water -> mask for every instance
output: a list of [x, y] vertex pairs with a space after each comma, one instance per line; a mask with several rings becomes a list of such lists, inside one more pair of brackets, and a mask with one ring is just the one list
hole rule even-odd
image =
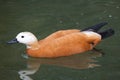
[[19, 77], [23, 80], [34, 80], [29, 76], [32, 75], [33, 75], [37, 73], [43, 64], [44, 65], [50, 65], [58, 67], [64, 67], [74, 69], [87, 69], [96, 67], [100, 67], [100, 66], [95, 59], [96, 57], [100, 57], [102, 56], [100, 52], [93, 51], [93, 52], [90, 53], [92, 54], [89, 54], [85, 53], [87, 54], [76, 55], [65, 57], [55, 58], [51, 59], [47, 59], [41, 58], [43, 59], [34, 58], [30, 58], [26, 59], [26, 65], [27, 65], [26, 69], [23, 69], [18, 72], [19, 73]]
[[[19, 0], [21, 1], [15, 0], [1, 0], [0, 3], [0, 80], [22, 80], [20, 79], [27, 80], [114, 80], [119, 80], [120, 76], [120, 63], [119, 65], [120, 60], [119, 56], [120, 56], [119, 52], [120, 52], [119, 48], [120, 34], [120, 26], [119, 28], [120, 22], [119, 24], [120, 20], [119, 18], [120, 14], [120, 1], [118, 0], [93, 0], [95, 1], [87, 0], [53, 0]], [[41, 59], [29, 58], [27, 59], [22, 56], [25, 52], [25, 46], [20, 44], [9, 45], [5, 43], [10, 40], [16, 36], [19, 32], [24, 31], [28, 31], [32, 32], [40, 39], [41, 39], [45, 37], [55, 31], [62, 29], [69, 29], [73, 28], [82, 29], [86, 27], [91, 26], [95, 24], [103, 21], [107, 21], [109, 23], [104, 29], [111, 27], [115, 29], [115, 33], [116, 32], [114, 36], [101, 42], [97, 47], [98, 49], [102, 49], [102, 51], [106, 54], [103, 56], [100, 55], [100, 52], [96, 52], [90, 51], [83, 54], [73, 55], [74, 56], [65, 57], [54, 59]], [[97, 57], [95, 58], [92, 57]]]

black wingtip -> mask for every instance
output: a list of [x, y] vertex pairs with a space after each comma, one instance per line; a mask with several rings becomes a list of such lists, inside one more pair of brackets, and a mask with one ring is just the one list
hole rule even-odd
[[81, 31], [87, 31], [91, 30], [95, 32], [98, 32], [103, 26], [108, 24], [108, 22], [102, 22], [100, 23], [95, 25], [84, 29]]

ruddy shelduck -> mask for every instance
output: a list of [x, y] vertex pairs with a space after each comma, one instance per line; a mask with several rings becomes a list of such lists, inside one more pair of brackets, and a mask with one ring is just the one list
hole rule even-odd
[[38, 41], [38, 39], [30, 32], [20, 32], [16, 37], [16, 38], [8, 42], [9, 43], [22, 43], [26, 45], [27, 49], [27, 54], [32, 57], [41, 57], [52, 58], [64, 56], [69, 56], [75, 54], [82, 53], [86, 51], [91, 50], [103, 39], [111, 36], [114, 34], [114, 30], [112, 29], [108, 29], [101, 32], [98, 32], [100, 28], [107, 24], [108, 23], [104, 22], [99, 24], [98, 24], [91, 27], [86, 28], [82, 30], [77, 29], [61, 30], [57, 31], [53, 33], [47, 37], [43, 39]]

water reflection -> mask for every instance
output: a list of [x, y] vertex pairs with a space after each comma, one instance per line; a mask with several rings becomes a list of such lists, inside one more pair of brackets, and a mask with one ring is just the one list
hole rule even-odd
[[31, 58], [27, 59], [27, 68], [25, 70], [21, 70], [18, 72], [20, 77], [20, 79], [25, 80], [34, 80], [28, 75], [32, 75], [36, 73], [39, 69], [41, 64], [55, 65], [65, 67], [77, 69], [82, 69], [93, 68], [101, 65], [94, 63], [97, 62], [94, 58], [99, 57], [101, 56], [101, 52], [97, 50], [93, 50], [93, 51], [90, 52], [92, 53], [87, 53], [76, 55], [65, 57], [56, 58], [52, 59], [38, 58], [40, 59], [36, 58]]

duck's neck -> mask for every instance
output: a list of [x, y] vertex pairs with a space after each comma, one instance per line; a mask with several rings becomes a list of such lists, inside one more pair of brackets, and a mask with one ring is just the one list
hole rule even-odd
[[38, 41], [34, 42], [32, 44], [26, 45], [27, 47], [27, 49], [32, 49], [33, 50], [41, 48], [40, 47], [40, 46], [38, 42]]

